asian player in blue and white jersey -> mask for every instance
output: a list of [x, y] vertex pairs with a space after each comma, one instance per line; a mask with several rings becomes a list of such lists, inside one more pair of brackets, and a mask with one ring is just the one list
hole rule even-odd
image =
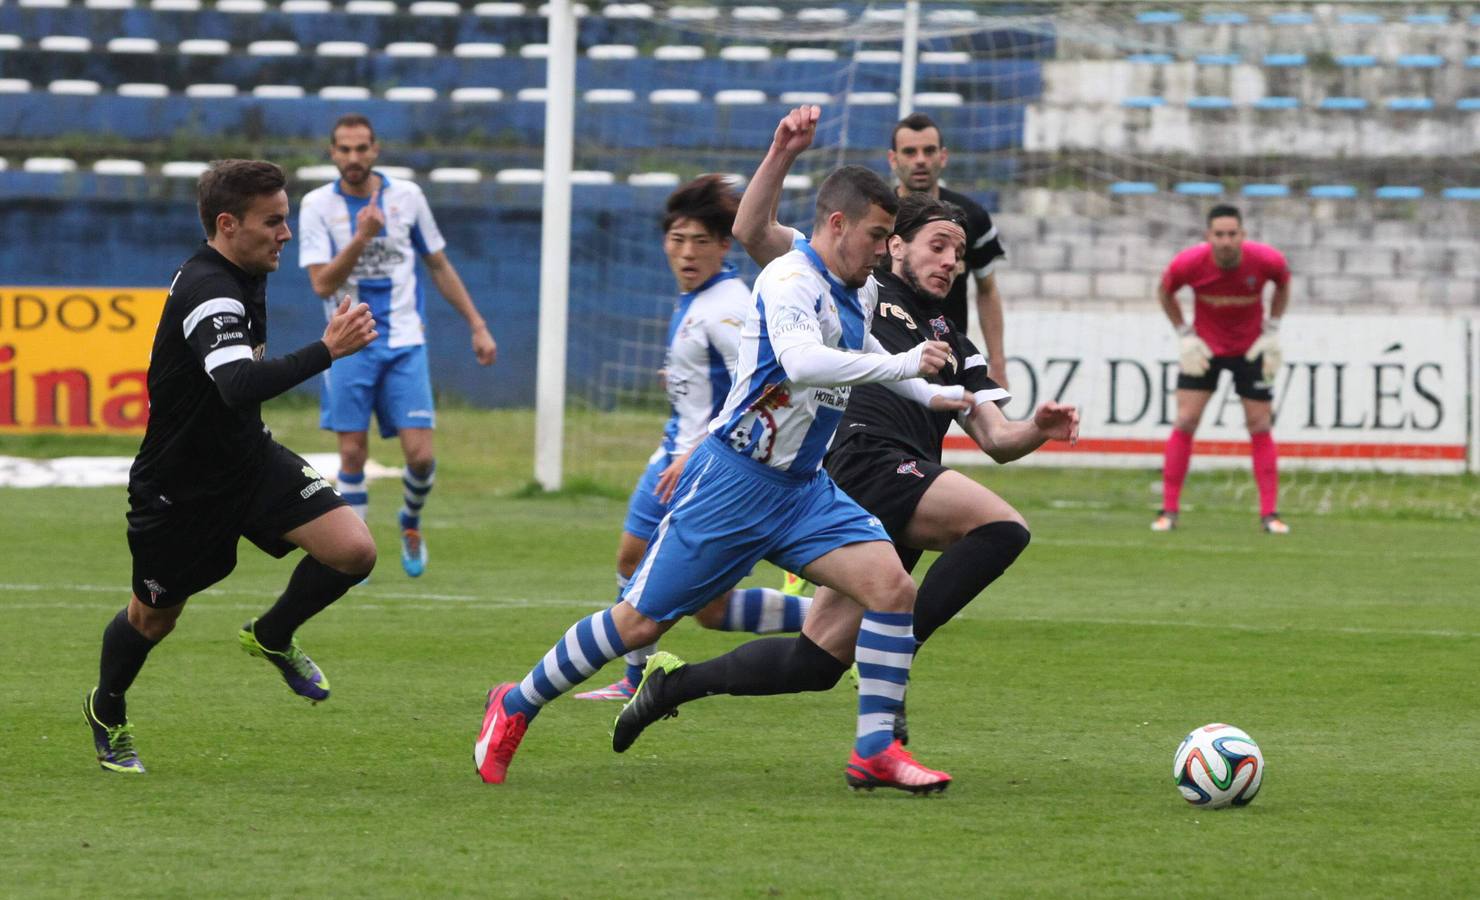
[[[618, 552], [617, 580], [625, 588], [670, 504], [671, 496], [690, 453], [707, 434], [707, 426], [724, 405], [732, 385], [739, 352], [741, 328], [751, 307], [750, 291], [734, 266], [725, 261], [739, 198], [723, 175], [704, 175], [680, 187], [667, 199], [663, 221], [664, 250], [679, 292], [669, 320], [663, 377], [672, 412], [660, 443], [632, 494]], [[799, 632], [811, 599], [768, 588], [728, 589], [693, 616], [704, 628], [761, 633]], [[610, 685], [575, 695], [576, 699], [625, 701], [632, 696], [655, 646], [634, 648], [626, 654], [627, 669], [622, 678]]]
[[382, 437], [399, 436], [406, 462], [403, 478], [404, 505], [399, 515], [402, 563], [408, 575], [420, 576], [428, 560], [427, 547], [421, 532], [420, 513], [435, 480], [434, 410], [425, 344], [424, 299], [416, 268], [420, 256], [439, 292], [468, 323], [475, 357], [485, 367], [496, 360], [496, 344], [445, 251], [445, 243], [419, 186], [372, 169], [380, 150], [370, 121], [360, 114], [340, 116], [331, 132], [331, 156], [340, 173], [339, 180], [309, 192], [301, 203], [299, 224], [300, 266], [308, 269], [313, 288], [331, 311], [340, 291], [371, 306], [380, 338], [362, 353], [336, 361], [324, 377], [321, 400], [321, 427], [337, 432], [341, 464], [336, 488], [363, 519], [368, 515], [368, 494], [365, 479], [370, 414], [374, 410]]
[[784, 120], [738, 211], [736, 234], [754, 255], [775, 259], [759, 275], [742, 335], [736, 382], [705, 440], [693, 451], [677, 484], [675, 498], [619, 602], [574, 624], [522, 681], [492, 688], [473, 758], [483, 781], [500, 784], [532, 718], [547, 704], [632, 647], [651, 643], [679, 618], [695, 612], [746, 574], [755, 562], [764, 558], [850, 597], [865, 608], [856, 651], [862, 673], [858, 725], [848, 772], [862, 771], [877, 784], [913, 791], [941, 790], [951, 776], [919, 765], [893, 738], [892, 729], [912, 664], [914, 586], [880, 524], [833, 484], [820, 464], [853, 384], [881, 383], [937, 411], [967, 409], [960, 386], [931, 386], [918, 377], [937, 373], [947, 360], [947, 344], [930, 340], [900, 354], [888, 354], [868, 332], [878, 289], [870, 274], [891, 232], [899, 200], [877, 173], [852, 165], [831, 173], [818, 192], [813, 236], [807, 241], [789, 229], [773, 229], [774, 210], [753, 208], [769, 204], [770, 189], [811, 142], [820, 110], [806, 106]]

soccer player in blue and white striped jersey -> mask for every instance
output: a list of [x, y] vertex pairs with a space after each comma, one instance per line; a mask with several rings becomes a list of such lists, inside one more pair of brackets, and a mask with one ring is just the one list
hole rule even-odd
[[688, 461], [677, 485], [674, 504], [662, 521], [619, 603], [575, 623], [520, 682], [494, 686], [474, 749], [475, 764], [484, 782], [501, 783], [529, 724], [542, 708], [630, 648], [651, 643], [682, 617], [701, 609], [763, 558], [836, 590], [865, 607], [856, 655], [873, 665], [860, 691], [858, 726], [848, 772], [863, 767], [879, 784], [918, 792], [944, 789], [951, 776], [917, 763], [891, 735], [912, 662], [914, 582], [904, 570], [881, 524], [836, 487], [820, 465], [853, 384], [881, 383], [936, 411], [967, 409], [962, 389], [928, 385], [920, 377], [937, 373], [946, 362], [948, 345], [932, 340], [892, 355], [868, 334], [879, 287], [869, 275], [892, 230], [898, 199], [877, 173], [852, 165], [830, 174], [819, 190], [812, 239], [774, 225], [774, 209], [756, 209], [752, 194], [768, 198], [795, 158], [811, 144], [820, 110], [803, 106], [784, 119], [738, 213], [736, 234], [752, 255], [774, 259], [758, 277], [742, 334], [737, 378], [725, 405]]
[[382, 437], [399, 436], [406, 462], [403, 478], [403, 505], [398, 518], [403, 569], [413, 578], [422, 574], [429, 558], [421, 527], [421, 512], [435, 481], [434, 407], [425, 342], [425, 303], [416, 263], [422, 258], [435, 288], [468, 323], [473, 353], [481, 366], [491, 365], [496, 357], [496, 343], [446, 253], [446, 245], [421, 189], [409, 180], [393, 179], [373, 167], [380, 150], [370, 121], [360, 114], [340, 116], [331, 131], [331, 156], [342, 177], [304, 195], [299, 216], [300, 266], [308, 269], [314, 291], [332, 308], [331, 298], [347, 293], [372, 308], [380, 338], [362, 353], [336, 362], [324, 376], [320, 427], [337, 432], [341, 463], [336, 487], [362, 519], [368, 514], [368, 492], [365, 480], [370, 415], [374, 411]]
[[[661, 440], [632, 494], [618, 552], [617, 577], [619, 588], [627, 585], [670, 504], [672, 493], [690, 453], [707, 434], [707, 425], [723, 407], [734, 380], [742, 326], [750, 308], [750, 292], [734, 266], [726, 262], [739, 198], [723, 175], [705, 175], [680, 187], [667, 199], [663, 221], [664, 249], [679, 292], [669, 322], [663, 375], [672, 412]], [[706, 628], [761, 633], [798, 632], [812, 600], [769, 588], [729, 589], [697, 613], [693, 618]], [[576, 699], [625, 701], [632, 696], [655, 645], [629, 650], [625, 675], [613, 684], [576, 695]]]

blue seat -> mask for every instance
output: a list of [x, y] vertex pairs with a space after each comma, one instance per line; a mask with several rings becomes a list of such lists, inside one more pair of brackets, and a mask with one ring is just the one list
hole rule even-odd
[[1198, 196], [1208, 196], [1221, 195], [1224, 191], [1223, 185], [1218, 182], [1204, 182], [1188, 181], [1175, 184], [1173, 190], [1179, 194]]
[[1163, 53], [1136, 53], [1127, 57], [1127, 62], [1146, 64], [1165, 64], [1173, 62], [1174, 58], [1171, 54]]
[[1396, 63], [1399, 68], [1442, 68], [1446, 63], [1442, 56], [1435, 54], [1402, 54], [1397, 57]]
[[1379, 199], [1404, 200], [1422, 199], [1426, 193], [1422, 187], [1412, 186], [1379, 186], [1374, 192], [1374, 196]]
[[1365, 98], [1337, 96], [1324, 98], [1319, 105], [1319, 109], [1330, 110], [1355, 111], [1364, 110], [1369, 106], [1368, 102]]
[[1435, 107], [1435, 103], [1431, 98], [1423, 97], [1394, 97], [1386, 100], [1386, 106], [1389, 110], [1400, 111], [1432, 111]]
[[1480, 68], [1480, 55], [1471, 55], [1466, 58], [1465, 63], [1465, 68]]
[[1261, 183], [1257, 184], [1247, 184], [1242, 187], [1241, 194], [1246, 197], [1269, 198], [1287, 197], [1290, 193], [1289, 187], [1282, 184]]
[[1145, 195], [1158, 193], [1158, 188], [1155, 183], [1138, 181], [1120, 181], [1111, 184], [1109, 190], [1111, 194], [1122, 195]]
[[1258, 109], [1271, 110], [1283, 110], [1299, 108], [1301, 104], [1299, 98], [1287, 96], [1266, 96], [1255, 101], [1254, 107]]
[[1227, 66], [1239, 64], [1243, 59], [1238, 53], [1206, 53], [1197, 55], [1195, 60], [1199, 65], [1214, 66]]
[[1263, 57], [1262, 64], [1267, 67], [1300, 67], [1307, 65], [1307, 56], [1303, 53], [1270, 53]]
[[1449, 24], [1449, 18], [1447, 14], [1437, 13], [1416, 13], [1405, 16], [1405, 22], [1411, 25], [1428, 26], [1445, 26]]
[[1248, 16], [1242, 13], [1232, 12], [1208, 12], [1203, 15], [1202, 22], [1207, 25], [1243, 25], [1249, 22]]
[[1480, 111], [1480, 97], [1467, 97], [1456, 100], [1456, 108], [1461, 111], [1471, 112]]
[[1308, 196], [1320, 199], [1351, 199], [1357, 197], [1358, 193], [1355, 186], [1341, 184], [1330, 184], [1326, 185], [1315, 185], [1308, 189]]
[[1180, 12], [1172, 11], [1145, 11], [1137, 14], [1136, 20], [1138, 24], [1151, 25], [1168, 25], [1181, 23], [1184, 18]]
[[1192, 109], [1207, 110], [1219, 110], [1233, 108], [1233, 103], [1230, 97], [1222, 96], [1194, 96], [1187, 99], [1187, 106]]
[[1372, 25], [1380, 25], [1385, 21], [1383, 15], [1372, 13], [1355, 13], [1350, 12], [1342, 13], [1338, 18], [1338, 22], [1343, 25], [1353, 26]]
[[1269, 24], [1283, 26], [1300, 26], [1313, 24], [1314, 19], [1311, 14], [1303, 12], [1285, 12], [1271, 14], [1268, 19]]
[[1480, 187], [1451, 187], [1443, 190], [1442, 195], [1445, 199], [1456, 200], [1467, 200], [1471, 201], [1480, 200]]
[[1377, 60], [1374, 55], [1366, 54], [1341, 54], [1334, 58], [1335, 63], [1339, 66], [1347, 68], [1368, 68], [1376, 66]]
[[1130, 96], [1122, 99], [1121, 106], [1129, 108], [1151, 108], [1164, 106], [1166, 102], [1165, 99], [1159, 96]]

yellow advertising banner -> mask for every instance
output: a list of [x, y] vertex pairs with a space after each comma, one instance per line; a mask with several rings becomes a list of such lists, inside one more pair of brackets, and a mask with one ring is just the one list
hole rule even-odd
[[82, 287], [78, 288], [0, 286], [0, 434], [38, 433], [141, 434], [148, 420], [147, 369], [154, 335], [168, 292], [163, 288]]

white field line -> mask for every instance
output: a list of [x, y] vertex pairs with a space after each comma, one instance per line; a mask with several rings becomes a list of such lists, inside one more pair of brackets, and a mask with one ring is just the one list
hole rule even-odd
[[[1025, 623], [1139, 628], [1144, 627], [1216, 630], [1269, 634], [1295, 633], [1459, 639], [1480, 639], [1480, 632], [1448, 629], [1398, 629], [1351, 626], [1265, 626], [1242, 623], [1206, 622], [1155, 619], [1059, 617], [981, 614], [969, 608], [957, 618], [990, 623]], [[363, 589], [341, 607], [348, 610], [399, 611], [498, 610], [532, 608], [598, 609], [607, 605], [607, 601], [587, 599], [494, 598], [460, 594], [422, 594], [402, 592], [375, 592], [371, 589]], [[126, 594], [126, 589], [99, 585], [52, 585], [0, 583], [0, 590], [21, 593], [93, 593]], [[212, 603], [213, 608], [259, 610], [267, 599], [261, 592], [214, 588], [201, 593], [208, 595], [258, 598], [256, 603]], [[97, 604], [57, 601], [29, 603], [7, 603], [4, 608], [13, 610], [74, 609], [97, 610]], [[403, 598], [410, 600], [434, 600], [440, 602], [381, 604], [375, 600]]]

